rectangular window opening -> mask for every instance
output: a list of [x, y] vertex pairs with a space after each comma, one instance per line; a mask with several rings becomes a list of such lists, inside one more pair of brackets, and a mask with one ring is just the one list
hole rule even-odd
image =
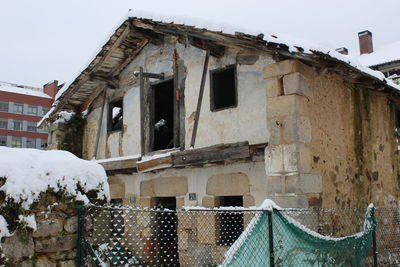
[[211, 95], [210, 100], [211, 98], [211, 104], [210, 106], [212, 111], [215, 111], [227, 108], [236, 107], [237, 105], [237, 97], [236, 74], [236, 70], [235, 66], [230, 66], [223, 69], [219, 69], [210, 71], [210, 83], [211, 81], [210, 89]]
[[22, 146], [22, 138], [20, 137], [12, 137], [12, 142], [11, 146], [15, 148], [21, 148]]
[[27, 138], [26, 145], [27, 148], [36, 148], [36, 139], [34, 138]]
[[14, 103], [14, 112], [17, 113], [23, 113], [23, 104]]
[[13, 130], [18, 131], [22, 131], [22, 121], [20, 121], [14, 120], [13, 123]]
[[38, 113], [38, 109], [37, 106], [35, 106], [29, 105], [28, 108], [28, 114], [35, 115], [39, 114]]
[[0, 101], [0, 112], [8, 112], [9, 107], [9, 103], [7, 102]]
[[151, 128], [153, 139], [151, 151], [154, 151], [172, 148], [174, 147], [173, 138], [174, 140], [174, 79], [169, 80], [165, 81], [152, 85], [153, 95], [153, 102], [152, 123]]
[[8, 127], [8, 120], [6, 119], [0, 119], [0, 129], [7, 129]]
[[156, 209], [160, 209], [164, 211], [156, 213], [156, 218], [157, 226], [156, 224], [157, 247], [157, 260], [160, 262], [166, 262], [170, 263], [167, 266], [179, 266], [179, 262], [178, 239], [177, 230], [178, 220], [176, 212], [176, 197], [156, 197], [155, 200]]
[[109, 109], [109, 131], [117, 131], [122, 129], [123, 123], [123, 101], [122, 99], [111, 103], [110, 102]]
[[[219, 223], [219, 236], [218, 243], [219, 245], [230, 246], [232, 245], [244, 230], [243, 219], [243, 214], [238, 212], [224, 212], [219, 215], [218, 221]], [[222, 196], [218, 198], [219, 202], [219, 207], [243, 207], [243, 196]]]
[[7, 136], [0, 136], [0, 146], [6, 146], [7, 144]]
[[37, 132], [37, 124], [34, 122], [28, 122], [27, 129], [27, 131], [33, 132]]

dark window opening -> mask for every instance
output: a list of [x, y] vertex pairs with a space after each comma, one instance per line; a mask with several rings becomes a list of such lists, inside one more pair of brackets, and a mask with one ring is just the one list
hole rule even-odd
[[124, 233], [124, 222], [123, 209], [121, 209], [122, 205], [122, 199], [111, 199], [111, 204], [115, 207], [111, 209], [111, 233], [112, 237], [122, 237]]
[[121, 100], [118, 101], [110, 103], [109, 108], [109, 123], [110, 121], [109, 127], [109, 131], [115, 131], [120, 130], [122, 129], [123, 121], [123, 101]]
[[[219, 237], [218, 244], [220, 245], [231, 246], [236, 240], [244, 230], [243, 221], [243, 214], [238, 212], [224, 212], [219, 215]], [[219, 198], [219, 207], [243, 207], [243, 196], [224, 196]]]
[[173, 141], [174, 133], [174, 82], [172, 79], [167, 81], [155, 84], [152, 86], [153, 92], [153, 103], [154, 105], [152, 121], [153, 141], [151, 150], [154, 151], [166, 149], [174, 147]]
[[156, 227], [157, 231], [157, 261], [163, 263], [162, 266], [179, 266], [178, 244], [177, 227], [176, 202], [176, 197], [160, 197], [155, 199], [157, 209], [162, 209], [164, 212], [157, 212], [157, 221], [158, 223]]
[[226, 108], [233, 107], [237, 106], [237, 100], [236, 77], [236, 68], [233, 66], [231, 66], [226, 68], [217, 70], [212, 70], [210, 73], [211, 80], [210, 78], [211, 85], [210, 87], [211, 93], [211, 110], [214, 111]]

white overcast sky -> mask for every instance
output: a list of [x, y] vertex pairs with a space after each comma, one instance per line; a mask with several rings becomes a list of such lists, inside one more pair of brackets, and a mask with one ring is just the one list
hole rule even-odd
[[154, 1], [148, 0], [36, 0], [0, 0], [0, 81], [10, 82], [39, 87], [51, 80], [58, 80], [62, 83], [71, 80], [77, 73], [91, 58], [100, 45], [102, 45], [130, 9], [139, 14], [154, 13], [168, 17], [188, 18], [189, 23], [192, 17], [206, 22], [211, 20], [213, 24], [238, 26], [239, 30], [254, 29], [267, 33], [291, 35], [295, 38], [307, 40], [333, 48], [344, 46], [348, 48], [351, 54], [358, 53], [358, 32], [369, 29], [373, 34], [374, 48], [400, 40], [400, 0], [282, 0], [278, 1], [264, 0], [202, 0], [198, 1], [182, 0]]

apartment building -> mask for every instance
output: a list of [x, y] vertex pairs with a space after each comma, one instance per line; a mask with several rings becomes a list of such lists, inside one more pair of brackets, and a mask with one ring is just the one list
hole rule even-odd
[[39, 88], [4, 82], [0, 82], [0, 146], [16, 147], [21, 148], [33, 148], [42, 149], [46, 147], [48, 134], [46, 128], [42, 129], [37, 128], [37, 123], [49, 110], [54, 100], [55, 95], [58, 90], [58, 81], [52, 81]]

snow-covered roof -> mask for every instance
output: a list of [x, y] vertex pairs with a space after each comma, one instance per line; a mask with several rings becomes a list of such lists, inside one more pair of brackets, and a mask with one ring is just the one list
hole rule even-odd
[[392, 62], [395, 61], [400, 61], [400, 41], [383, 46], [370, 54], [366, 54], [360, 55], [358, 59], [363, 65], [368, 66], [374, 66]]
[[[21, 203], [24, 208], [28, 209], [30, 205], [39, 199], [40, 194], [50, 189], [56, 192], [62, 191], [78, 200], [88, 202], [88, 198], [83, 194], [92, 190], [98, 190], [98, 199], [109, 199], [109, 188], [105, 171], [102, 166], [93, 161], [88, 161], [80, 159], [68, 151], [54, 150], [46, 151], [34, 149], [28, 149], [0, 147], [0, 176], [6, 179], [4, 186], [0, 187], [0, 191], [3, 191], [8, 199], [11, 199], [18, 203]], [[78, 187], [82, 188], [84, 192], [79, 192]]]
[[[265, 48], [271, 45], [277, 49], [282, 51], [286, 51], [295, 58], [300, 58], [306, 56], [333, 61], [340, 63], [354, 71], [358, 72], [397, 91], [400, 91], [400, 86], [396, 84], [391, 80], [386, 78], [381, 72], [372, 70], [364, 65], [356, 58], [338, 53], [335, 49], [325, 47], [302, 40], [294, 39], [287, 36], [279, 36], [268, 34], [264, 31], [261, 35], [259, 29], [246, 29], [246, 34], [241, 33], [232, 27], [224, 25], [223, 27], [212, 23], [199, 20], [191, 20], [187, 18], [166, 18], [148, 14], [140, 18], [137, 13], [129, 13], [123, 19], [121, 24], [117, 28], [95, 52], [88, 62], [79, 70], [74, 78], [65, 84], [58, 92], [56, 96], [55, 108], [51, 109], [48, 113], [38, 125], [40, 125], [62, 109], [68, 99], [74, 94], [73, 91], [78, 89], [76, 87], [80, 78], [87, 75], [93, 69], [99, 66], [95, 65], [102, 62], [101, 57], [111, 49], [114, 40], [123, 34], [122, 29], [127, 27], [127, 23], [134, 21], [138, 22], [140, 26], [151, 32], [151, 26], [158, 26], [158, 30], [170, 27], [174, 30], [183, 30], [189, 32], [195, 32], [196, 36], [206, 33], [206, 32], [223, 36], [237, 40], [244, 40], [248, 42], [257, 42], [258, 47], [264, 46]], [[77, 99], [74, 99], [74, 105], [77, 106]]]
[[51, 99], [50, 95], [45, 94], [41, 88], [38, 88], [29, 86], [19, 85], [11, 83], [4, 82], [0, 82], [0, 91], [8, 92], [13, 93], [26, 95], [39, 97]]

